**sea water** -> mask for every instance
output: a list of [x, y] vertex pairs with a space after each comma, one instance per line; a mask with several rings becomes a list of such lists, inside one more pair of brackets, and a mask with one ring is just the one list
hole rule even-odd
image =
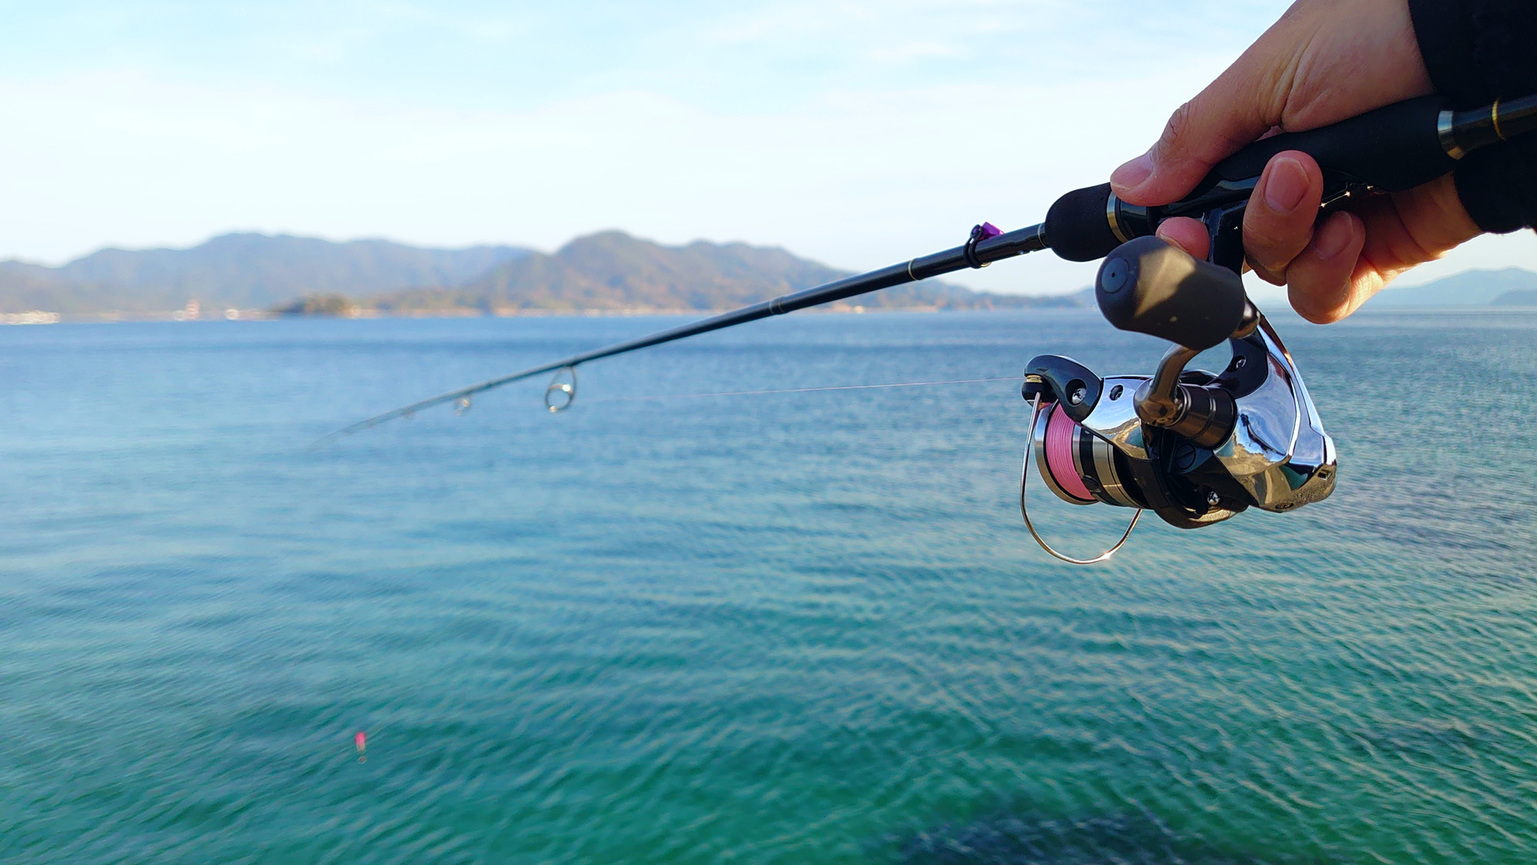
[[[1150, 372], [1162, 346], [1112, 330], [1092, 312], [795, 315], [583, 367], [573, 410], [544, 412], [542, 379], [482, 395], [462, 418], [445, 407], [314, 449], [317, 436], [401, 403], [676, 322], [652, 318], [208, 322], [0, 328], [0, 862], [1049, 862], [1056, 863], [1537, 861], [1537, 466], [1537, 313], [1365, 314], [1328, 329], [1277, 319], [1339, 448], [1339, 491], [1289, 516], [1253, 513], [1192, 533], [1145, 521], [1122, 556], [1095, 569], [1060, 565], [1035, 548], [1019, 522], [1016, 485], [1027, 416], [1017, 379], [1031, 355], [1064, 352], [1105, 374]], [[1090, 554], [1118, 536], [1125, 510], [1067, 507], [1035, 490], [1043, 529], [1070, 551]], [[670, 395], [987, 378], [1012, 380], [915, 388], [661, 398]]]

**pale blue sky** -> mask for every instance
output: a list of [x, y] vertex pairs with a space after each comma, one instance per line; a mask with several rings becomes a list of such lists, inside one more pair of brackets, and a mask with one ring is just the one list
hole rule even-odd
[[1047, 86], [1097, 78], [1121, 79], [1150, 58], [1124, 64], [1106, 62], [1117, 53], [1158, 43], [1171, 52], [1223, 53], [1210, 43], [1252, 35], [1283, 6], [1275, 2], [1136, 3], [972, 0], [863, 2], [788, 2], [553, 3], [271, 2], [66, 2], [1, 4], [0, 67], [8, 78], [133, 69], [170, 79], [236, 87], [262, 85], [367, 101], [383, 99], [468, 109], [530, 110], [556, 101], [630, 89], [658, 92], [722, 113], [779, 110], [819, 100], [829, 90], [884, 91], [970, 83], [980, 77], [1031, 78]]
[[[442, 246], [495, 241], [552, 249], [576, 234], [612, 227], [670, 243], [700, 238], [776, 244], [845, 268], [873, 267], [952, 244], [980, 218], [1014, 228], [1037, 220], [1058, 193], [1097, 181], [1152, 140], [1168, 112], [1235, 57], [1286, 5], [1272, 0], [1171, 2], [928, 0], [762, 0], [742, 3], [86, 2], [0, 2], [0, 109], [9, 122], [0, 144], [0, 256], [56, 262], [101, 246], [187, 245], [228, 230], [283, 231], [341, 239], [371, 235]], [[1032, 292], [1070, 290], [1090, 280], [1092, 267], [1022, 261], [972, 278], [981, 287]], [[1537, 242], [1484, 243], [1438, 269], [1537, 263]]]

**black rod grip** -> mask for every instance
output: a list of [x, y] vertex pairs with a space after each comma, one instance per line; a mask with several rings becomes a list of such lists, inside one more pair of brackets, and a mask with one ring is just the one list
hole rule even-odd
[[1111, 192], [1110, 183], [1069, 191], [1054, 202], [1047, 215], [1044, 225], [1044, 235], [1047, 246], [1060, 257], [1066, 260], [1083, 262], [1097, 260], [1111, 251], [1121, 242], [1111, 229], [1108, 209]]
[[1439, 116], [1448, 105], [1442, 96], [1427, 96], [1400, 102], [1327, 126], [1303, 132], [1285, 133], [1255, 142], [1216, 165], [1211, 175], [1224, 180], [1236, 181], [1259, 176], [1272, 156], [1289, 149], [1309, 153], [1325, 171], [1339, 172], [1389, 192], [1406, 191], [1450, 172], [1457, 162], [1444, 150], [1439, 131]]
[[1152, 335], [1198, 351], [1216, 346], [1232, 335], [1244, 322], [1247, 299], [1240, 275], [1228, 269], [1196, 259], [1156, 237], [1140, 237], [1121, 245], [1107, 256], [1096, 277], [1096, 299], [1105, 318], [1116, 328]]

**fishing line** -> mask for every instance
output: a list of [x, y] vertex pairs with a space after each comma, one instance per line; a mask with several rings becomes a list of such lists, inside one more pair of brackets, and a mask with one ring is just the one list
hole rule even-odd
[[1019, 381], [1019, 376], [1006, 377], [984, 378], [957, 380], [943, 380], [856, 385], [822, 386], [814, 387], [697, 393], [665, 394], [650, 396], [611, 397], [589, 400], [590, 403], [657, 401], [677, 399], [748, 396], [885, 389], [929, 387], [954, 385]]

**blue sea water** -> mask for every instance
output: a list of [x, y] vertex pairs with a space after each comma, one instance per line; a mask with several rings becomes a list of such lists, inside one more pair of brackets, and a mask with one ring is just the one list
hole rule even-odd
[[[1340, 487], [1332, 499], [1287, 516], [1252, 514], [1193, 533], [1147, 523], [1112, 564], [1084, 570], [1050, 561], [1025, 535], [1013, 502], [1026, 414], [1015, 383], [662, 400], [668, 394], [1016, 376], [1035, 353], [1068, 353], [1103, 373], [1150, 371], [1160, 346], [1112, 330], [1090, 312], [788, 317], [584, 367], [575, 409], [550, 416], [533, 381], [483, 396], [463, 418], [444, 408], [312, 450], [316, 436], [405, 401], [671, 323], [660, 319], [501, 319], [82, 325], [0, 329], [0, 859], [4, 862], [1030, 862], [1075, 863], [1529, 862], [1537, 860], [1537, 470], [1531, 462], [1537, 382], [1537, 314], [1365, 314], [1328, 329], [1279, 320], [1340, 450]], [[1124, 511], [1061, 506], [1040, 493], [1044, 528], [1079, 553], [1113, 539]]]

